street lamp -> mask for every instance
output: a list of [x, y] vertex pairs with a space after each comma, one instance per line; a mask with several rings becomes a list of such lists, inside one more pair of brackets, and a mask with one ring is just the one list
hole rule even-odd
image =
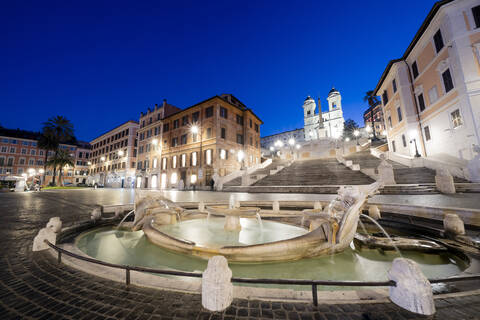
[[295, 144], [295, 140], [292, 138], [291, 137], [288, 141], [288, 143], [290, 146], [294, 146]]
[[359, 130], [355, 130], [353, 133], [356, 138], [356, 145], [358, 146], [359, 144], [358, 137], [360, 133]]
[[118, 156], [121, 157], [124, 155], [124, 152], [121, 150], [118, 151]]
[[411, 137], [410, 143], [413, 143], [415, 147], [415, 153], [414, 157], [421, 157], [420, 153], [418, 151], [416, 140], [416, 132], [412, 130], [410, 133], [410, 139]]
[[349, 142], [350, 140], [349, 136], [348, 138], [347, 136], [345, 139], [346, 142]]

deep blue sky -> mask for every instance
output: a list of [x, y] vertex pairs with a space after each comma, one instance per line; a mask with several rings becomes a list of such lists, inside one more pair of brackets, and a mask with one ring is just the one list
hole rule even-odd
[[64, 115], [74, 123], [77, 138], [88, 141], [129, 119], [138, 120], [139, 113], [166, 98], [169, 103], [184, 108], [217, 94], [232, 93], [252, 109], [265, 123], [262, 127], [262, 136], [303, 126], [302, 102], [307, 95], [320, 96], [324, 109], [328, 92], [333, 84], [342, 94], [345, 118], [352, 118], [361, 124], [365, 105], [362, 99], [366, 91], [374, 88], [388, 61], [401, 56], [433, 4], [434, 0], [373, 1], [210, 1], [9, 1], [0, 1], [0, 124], [5, 127], [40, 130], [42, 122], [55, 115]]

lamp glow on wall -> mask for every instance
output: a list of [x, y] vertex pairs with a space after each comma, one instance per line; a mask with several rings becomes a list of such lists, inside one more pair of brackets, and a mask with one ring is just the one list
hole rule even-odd
[[353, 133], [356, 138], [357, 145], [359, 145], [358, 138], [359, 134], [360, 134], [359, 130], [355, 130]]
[[417, 131], [415, 130], [410, 130], [409, 133], [410, 140], [410, 144], [414, 143], [415, 153], [414, 157], [421, 157], [420, 153], [419, 153], [416, 140], [417, 140]]
[[244, 152], [241, 150], [239, 150], [237, 156], [238, 161], [241, 162], [242, 162], [245, 156]]

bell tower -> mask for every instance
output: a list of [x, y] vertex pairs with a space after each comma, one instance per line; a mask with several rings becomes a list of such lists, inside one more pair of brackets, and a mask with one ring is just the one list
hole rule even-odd
[[316, 109], [316, 105], [314, 100], [312, 97], [308, 96], [305, 100], [303, 104], [304, 114], [304, 130], [305, 140], [307, 141], [311, 140], [318, 139], [319, 115], [315, 113]]

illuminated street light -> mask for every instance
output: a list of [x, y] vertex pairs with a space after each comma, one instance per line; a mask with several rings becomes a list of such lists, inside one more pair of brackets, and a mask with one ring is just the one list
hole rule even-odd
[[295, 140], [292, 138], [291, 137], [288, 141], [289, 145], [292, 146], [295, 144]]
[[268, 149], [272, 152], [275, 150], [273, 146], [272, 146]]
[[89, 161], [88, 160], [87, 165], [91, 165], [93, 164]]
[[297, 150], [301, 148], [302, 147], [298, 144], [297, 143], [296, 148]]
[[370, 126], [366, 126], [365, 130], [367, 131], [365, 132], [369, 132], [368, 133], [372, 131], [372, 128]]
[[158, 139], [153, 139], [152, 142], [153, 145], [157, 145], [158, 143]]
[[120, 150], [119, 149], [118, 154], [121, 158], [124, 154], [124, 151]]
[[195, 125], [191, 127], [191, 131], [193, 134], [197, 134], [199, 130], [197, 125]]
[[356, 138], [356, 144], [359, 145], [358, 138], [359, 134], [360, 134], [359, 130], [355, 130], [353, 133]]
[[244, 156], [244, 152], [241, 150], [239, 150], [237, 156], [239, 162], [243, 162], [241, 161], [243, 160], [245, 155]]
[[105, 161], [105, 157], [103, 156], [99, 159], [104, 162]]
[[350, 140], [349, 136], [348, 138], [347, 136], [345, 139], [346, 142], [349, 142]]

